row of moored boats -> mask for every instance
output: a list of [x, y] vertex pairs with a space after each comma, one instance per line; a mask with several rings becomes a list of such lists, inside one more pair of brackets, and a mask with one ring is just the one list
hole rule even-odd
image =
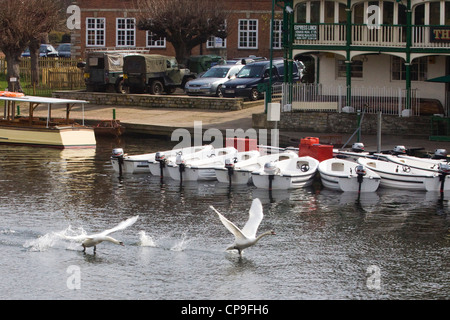
[[450, 168], [445, 150], [437, 149], [433, 158], [421, 158], [407, 155], [405, 146], [398, 146], [388, 153], [365, 153], [363, 143], [355, 143], [350, 150], [333, 149], [333, 157], [320, 161], [310, 156], [299, 156], [299, 149], [295, 148], [284, 149], [259, 146], [257, 150], [239, 151], [235, 147], [215, 148], [211, 145], [197, 146], [137, 155], [126, 155], [121, 147], [114, 149], [110, 160], [115, 171], [124, 174], [146, 173], [161, 177], [166, 177], [179, 181], [195, 181], [214, 180], [232, 185], [252, 184], [259, 188], [272, 190], [301, 188], [311, 186], [318, 172], [323, 187], [348, 192], [373, 192], [382, 187], [412, 190], [435, 191], [442, 191], [450, 190]]

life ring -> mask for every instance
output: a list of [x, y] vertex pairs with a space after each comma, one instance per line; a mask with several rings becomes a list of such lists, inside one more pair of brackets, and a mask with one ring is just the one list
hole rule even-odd
[[16, 97], [16, 98], [20, 97], [24, 97], [25, 95], [22, 93], [18, 92], [4, 91], [0, 91], [0, 96], [11, 97]]

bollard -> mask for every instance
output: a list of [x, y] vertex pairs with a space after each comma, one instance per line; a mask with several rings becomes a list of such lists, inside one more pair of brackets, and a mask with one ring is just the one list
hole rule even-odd
[[111, 110], [113, 111], [113, 120], [116, 120], [116, 110], [115, 109]]

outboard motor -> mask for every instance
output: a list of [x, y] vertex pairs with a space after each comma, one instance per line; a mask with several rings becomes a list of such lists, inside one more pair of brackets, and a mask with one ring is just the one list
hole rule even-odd
[[274, 177], [274, 176], [278, 171], [278, 169], [275, 164], [273, 161], [265, 163], [264, 168], [264, 172], [270, 176], [268, 176], [269, 180], [269, 191], [273, 190], [272, 189], [272, 185]]
[[121, 148], [114, 148], [112, 152], [112, 154], [111, 158], [116, 159], [117, 159], [119, 168], [119, 176], [122, 176], [123, 171], [122, 166], [123, 168], [124, 158], [124, 150]]
[[185, 170], [185, 164], [186, 166], [185, 160], [182, 156], [181, 154], [178, 154], [176, 158], [176, 165], [178, 165], [180, 176], [180, 180], [182, 183], [182, 174]]
[[163, 178], [163, 169], [165, 168], [166, 164], [166, 159], [165, 154], [161, 152], [157, 152], [155, 156], [155, 161], [159, 162], [160, 166], [160, 177]]
[[433, 159], [447, 159], [447, 153], [446, 149], [436, 149], [434, 153]]
[[364, 144], [360, 142], [355, 142], [357, 143], [353, 143], [352, 147], [352, 151], [355, 152], [359, 152], [357, 153], [364, 152]]
[[234, 168], [236, 161], [234, 161], [231, 159], [226, 159], [225, 162], [225, 167], [228, 171], [229, 182], [231, 186], [232, 176], [234, 173]]
[[438, 169], [441, 184], [440, 188], [440, 192], [443, 193], [444, 191], [444, 185], [446, 180], [446, 176], [450, 174], [450, 165], [447, 163], [440, 163]]
[[366, 171], [364, 167], [365, 166], [359, 165], [355, 167], [355, 172], [357, 175], [357, 181], [359, 185], [358, 193], [359, 192], [361, 191], [361, 187], [363, 180], [364, 176], [366, 175]]
[[402, 154], [406, 154], [406, 150], [405, 146], [401, 146], [401, 145], [399, 146], [395, 146], [392, 151], [393, 154], [395, 155]]

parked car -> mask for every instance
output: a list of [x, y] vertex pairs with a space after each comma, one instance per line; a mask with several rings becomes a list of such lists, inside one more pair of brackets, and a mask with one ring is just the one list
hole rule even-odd
[[[234, 79], [228, 81], [223, 84], [223, 97], [240, 97], [247, 98], [253, 101], [257, 100], [263, 97], [263, 93], [257, 89], [259, 84], [269, 83], [270, 67], [270, 61], [258, 61], [246, 65], [241, 69]], [[272, 84], [280, 83], [283, 81], [284, 73], [284, 60], [273, 60], [272, 67]], [[301, 75], [297, 64], [293, 63], [293, 82], [299, 82], [301, 78]]]
[[219, 64], [223, 64], [224, 62], [223, 58], [221, 56], [215, 55], [198, 55], [194, 56], [190, 56], [187, 61], [186, 66], [190, 71], [195, 73], [199, 75], [202, 74], [208, 70], [212, 67]]
[[189, 69], [183, 68], [179, 66], [175, 57], [153, 54], [132, 54], [125, 57], [123, 66], [124, 76], [124, 86], [132, 93], [141, 93], [146, 92], [157, 95], [161, 94], [165, 92], [169, 94], [174, 92], [178, 88], [184, 88], [188, 81], [196, 78], [196, 74], [192, 73]]
[[128, 54], [127, 52], [112, 51], [93, 51], [87, 53], [86, 62], [84, 68], [84, 76], [86, 85], [86, 89], [88, 92], [97, 91], [105, 92], [106, 91], [111, 91], [119, 93], [125, 93], [123, 86], [124, 81], [123, 78], [123, 62], [124, 56]]
[[218, 65], [211, 68], [199, 78], [190, 81], [186, 83], [185, 90], [188, 95], [202, 95], [215, 96], [222, 97], [222, 85], [227, 81], [235, 77], [238, 72], [245, 66], [243, 65]]
[[[39, 53], [40, 57], [59, 57], [58, 52], [52, 45], [48, 44], [41, 44], [40, 47]], [[22, 54], [22, 57], [30, 57], [30, 52], [28, 47]]]
[[268, 59], [264, 57], [259, 57], [252, 55], [248, 56], [250, 57], [236, 58], [234, 58], [226, 61], [227, 64], [241, 64], [243, 65], [258, 61], [263, 61]]
[[59, 45], [56, 50], [58, 51], [59, 57], [65, 57], [70, 58], [71, 56], [71, 44], [69, 43], [63, 43]]

